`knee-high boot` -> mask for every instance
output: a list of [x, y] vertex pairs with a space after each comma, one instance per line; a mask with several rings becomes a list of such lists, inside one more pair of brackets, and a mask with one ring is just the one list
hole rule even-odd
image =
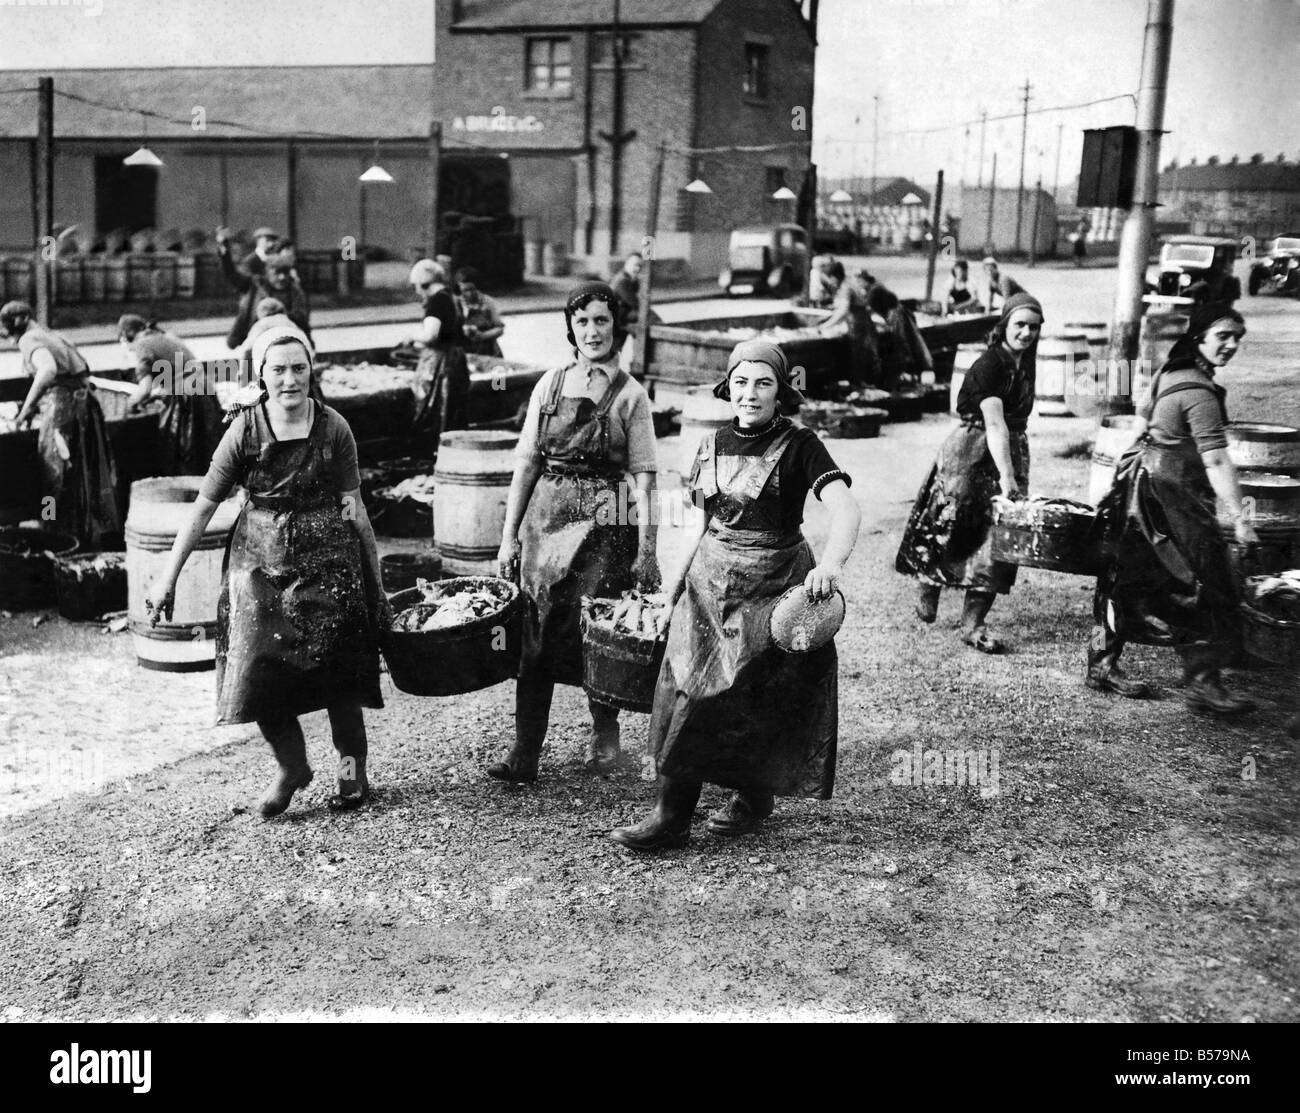
[[686, 846], [689, 840], [691, 822], [701, 789], [700, 782], [659, 775], [655, 806], [648, 817], [637, 824], [612, 830], [610, 838], [622, 845], [638, 852]]
[[985, 619], [996, 598], [996, 593], [971, 588], [966, 591], [961, 625], [963, 642], [985, 653], [999, 653], [1004, 649], [1003, 644], [988, 633], [985, 627]]
[[554, 685], [548, 677], [520, 676], [517, 681], [515, 722], [516, 732], [515, 742], [503, 761], [488, 766], [486, 772], [491, 778], [513, 782], [534, 782], [537, 777], [539, 758], [546, 737]]
[[334, 705], [328, 708], [333, 743], [339, 755], [339, 764], [337, 793], [329, 798], [328, 805], [332, 810], [349, 810], [362, 806], [370, 798], [366, 765], [368, 749], [368, 741], [361, 707], [355, 704]]
[[314, 777], [308, 763], [304, 736], [296, 716], [280, 720], [258, 720], [258, 725], [271, 747], [276, 758], [279, 768], [258, 805], [258, 813], [266, 818], [281, 814], [289, 805], [295, 791], [308, 785]]
[[592, 719], [592, 729], [585, 761], [585, 768], [598, 772], [606, 772], [615, 765], [620, 755], [620, 734], [618, 718], [618, 708], [598, 702], [589, 697], [588, 701]]

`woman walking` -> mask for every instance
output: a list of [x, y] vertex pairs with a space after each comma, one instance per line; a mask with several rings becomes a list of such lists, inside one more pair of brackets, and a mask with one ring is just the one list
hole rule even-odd
[[1035, 364], [1037, 341], [1044, 318], [1040, 303], [1026, 293], [1010, 296], [985, 350], [967, 373], [958, 398], [959, 425], [946, 440], [917, 497], [896, 558], [896, 571], [916, 577], [921, 584], [915, 613], [926, 624], [935, 622], [942, 587], [966, 589], [961, 634], [964, 643], [983, 653], [1000, 653], [1005, 646], [988, 632], [984, 622], [998, 594], [1007, 594], [1015, 582], [1017, 566], [992, 559], [990, 536], [994, 496], [1019, 499], [1027, 495], [1030, 463], [1027, 424], [1035, 398]]
[[0, 335], [17, 341], [25, 371], [33, 381], [16, 417], [19, 425], [30, 425], [39, 413], [38, 451], [41, 459], [42, 495], [51, 501], [52, 521], [61, 530], [76, 536], [83, 548], [94, 549], [121, 543], [122, 518], [117, 496], [116, 470], [101, 407], [95, 398], [86, 361], [70, 341], [33, 321], [31, 308], [26, 302], [12, 301], [0, 308]]
[[1243, 317], [1226, 303], [1210, 303], [1193, 308], [1186, 334], [1173, 345], [1168, 359], [1153, 378], [1149, 397], [1138, 412], [1146, 427], [1136, 443], [1122, 456], [1112, 488], [1098, 509], [1105, 532], [1108, 563], [1098, 582], [1086, 682], [1090, 688], [1139, 699], [1152, 693], [1148, 685], [1125, 678], [1118, 661], [1127, 641], [1176, 647], [1183, 660], [1186, 702], [1192, 710], [1228, 715], [1254, 708], [1253, 701], [1226, 688], [1220, 671], [1238, 643], [1240, 593], [1216, 517], [1216, 497], [1232, 521], [1237, 542], [1247, 546], [1259, 540], [1243, 508], [1237, 472], [1227, 452], [1225, 391], [1214, 375], [1234, 357], [1246, 330]]
[[328, 800], [332, 809], [352, 809], [368, 800], [367, 738], [361, 709], [383, 707], [378, 681], [378, 638], [391, 619], [381, 586], [375, 540], [360, 494], [355, 441], [341, 414], [310, 399], [311, 347], [302, 331], [288, 327], [266, 330], [255, 342], [252, 362], [266, 395], [236, 415], [205, 476], [188, 526], [178, 534], [166, 570], [148, 590], [146, 605], [154, 620], [170, 614], [179, 574], [219, 504], [238, 483], [249, 493], [231, 534], [218, 609], [217, 660], [218, 723], [256, 722], [276, 757], [278, 770], [257, 808], [264, 818], [280, 814], [312, 777], [298, 715], [327, 708], [335, 747], [340, 757], [337, 793]]
[[[799, 795], [828, 800], [833, 788], [837, 741], [837, 656], [833, 640], [806, 653], [789, 653], [773, 643], [769, 623], [773, 604], [787, 590], [801, 584], [812, 599], [826, 599], [836, 592], [859, 531], [860, 513], [845, 472], [838, 468], [815, 433], [778, 414], [778, 406], [793, 408], [802, 402], [781, 349], [758, 339], [739, 344], [730, 355], [727, 376], [713, 392], [733, 405], [734, 423], [702, 440], [689, 482], [694, 509], [685, 559], [667, 592], [673, 606], [665, 655], [655, 695], [648, 739], [659, 772], [656, 803], [646, 820], [611, 832], [613, 840], [638, 852], [685, 845], [704, 781], [735, 790], [727, 805], [709, 818], [709, 830], [725, 836], [753, 832], [773, 810], [775, 795]], [[800, 530], [805, 501], [810, 491], [829, 507], [832, 525], [820, 563]]]
[[[655, 591], [659, 583], [656, 549], [657, 526], [651, 508], [655, 488], [656, 456], [650, 404], [644, 389], [617, 365], [624, 338], [618, 298], [605, 283], [589, 282], [576, 287], [567, 300], [563, 315], [576, 362], [542, 376], [533, 390], [516, 457], [499, 560], [500, 575], [519, 579], [525, 603], [522, 655], [516, 689], [516, 737], [505, 759], [486, 768], [489, 776], [502, 781], [529, 782], [536, 780], [555, 683], [582, 684], [581, 600], [584, 596], [613, 597], [634, 586]], [[588, 698], [593, 724], [585, 763], [597, 772], [611, 768], [619, 755], [618, 709]], [[635, 521], [609, 520], [611, 508], [636, 505]], [[621, 500], [618, 491], [630, 478], [635, 488]]]

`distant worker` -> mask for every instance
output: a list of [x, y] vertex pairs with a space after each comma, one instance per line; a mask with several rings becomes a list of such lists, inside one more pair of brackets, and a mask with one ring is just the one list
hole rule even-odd
[[468, 266], [456, 270], [454, 285], [458, 291], [465, 351], [470, 354], [498, 357], [502, 356], [499, 339], [505, 330], [505, 324], [495, 300], [481, 292], [479, 271], [475, 268]]
[[279, 251], [266, 257], [259, 272], [247, 274], [233, 268], [227, 273], [227, 277], [242, 296], [235, 320], [227, 336], [227, 346], [233, 350], [244, 344], [255, 319], [256, 305], [266, 298], [274, 298], [282, 304], [292, 323], [310, 338], [310, 308], [307, 296], [296, 278], [294, 270], [296, 260], [292, 249]]
[[253, 234], [254, 250], [236, 264], [230, 249], [231, 231], [224, 226], [217, 229], [215, 235], [222, 270], [228, 282], [241, 292], [245, 287], [241, 280], [265, 273], [268, 259], [279, 250], [279, 235], [272, 229], [265, 226], [257, 228]]
[[410, 281], [421, 303], [422, 323], [416, 341], [422, 348], [413, 383], [415, 402], [414, 432], [427, 439], [421, 453], [430, 457], [436, 456], [441, 434], [466, 427], [469, 384], [469, 370], [463, 346], [462, 323], [459, 310], [448, 286], [449, 274], [443, 265], [426, 258], [415, 263], [410, 273]]
[[1090, 230], [1090, 223], [1086, 215], [1078, 223], [1074, 232], [1070, 237], [1072, 245], [1072, 253], [1076, 267], [1083, 267], [1087, 252], [1086, 243], [1088, 234]]
[[983, 269], [983, 277], [979, 291], [980, 302], [986, 313], [1000, 313], [1007, 298], [1019, 293], [1026, 292], [1023, 287], [1010, 276], [1001, 273], [996, 258], [991, 254], [985, 256], [982, 263]]
[[966, 260], [958, 260], [951, 268], [951, 276], [944, 295], [942, 313], [947, 316], [957, 312], [968, 312], [974, 297], [969, 281], [969, 265]]

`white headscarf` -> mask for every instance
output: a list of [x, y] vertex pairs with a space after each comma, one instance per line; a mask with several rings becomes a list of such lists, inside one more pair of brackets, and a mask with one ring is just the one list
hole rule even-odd
[[269, 348], [276, 343], [287, 340], [297, 341], [304, 348], [310, 365], [314, 368], [315, 353], [308, 337], [296, 325], [286, 324], [269, 327], [254, 338], [251, 349], [251, 368], [255, 377], [260, 379], [263, 367]]

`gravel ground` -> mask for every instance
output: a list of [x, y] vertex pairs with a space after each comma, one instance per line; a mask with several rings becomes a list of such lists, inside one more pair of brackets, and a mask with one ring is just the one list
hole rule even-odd
[[[865, 522], [845, 587], [851, 614], [841, 636], [841, 753], [834, 801], [784, 801], [762, 834], [734, 841], [708, 835], [701, 820], [723, 795], [706, 789], [690, 848], [647, 860], [616, 848], [606, 831], [645, 812], [653, 793], [636, 762], [606, 778], [581, 772], [583, 701], [579, 690], [558, 690], [542, 779], [534, 786], [499, 786], [480, 772], [510, 740], [511, 685], [452, 700], [414, 699], [384, 686], [388, 707], [369, 714], [376, 799], [370, 810], [338, 816], [326, 811], [332, 754], [323, 713], [304, 719], [317, 780], [280, 819], [264, 823], [248, 811], [272, 765], [263, 743], [245, 727], [210, 731], [211, 674], [160, 679], [133, 667], [128, 639], [57, 619], [33, 629], [29, 614], [1, 622], [5, 828], [0, 840], [0, 1014], [9, 1019], [383, 1017], [718, 1017], [908, 1020], [1297, 1020], [1297, 758], [1281, 727], [1298, 700], [1294, 677], [1272, 670], [1237, 676], [1267, 707], [1231, 725], [1188, 715], [1178, 697], [1173, 654], [1137, 646], [1131, 670], [1166, 687], [1163, 700], [1137, 704], [1091, 694], [1081, 683], [1091, 584], [1031, 569], [990, 619], [1015, 652], [991, 659], [962, 648], [955, 635], [960, 599], [946, 596], [935, 628], [910, 618], [911, 584], [891, 571], [907, 509], [949, 422], [934, 416], [871, 440], [830, 444], [854, 476]], [[1250, 337], [1226, 379], [1235, 416], [1300, 424], [1300, 370], [1289, 359], [1300, 333], [1295, 302], [1249, 299]], [[1034, 492], [1080, 497], [1086, 492], [1088, 421], [1039, 418], [1032, 427]], [[916, 749], [997, 752], [995, 786], [895, 785], [896, 752]], [[825, 535], [825, 519], [814, 504], [806, 526], [815, 547]], [[643, 737], [645, 717], [625, 716], [628, 749]]]

